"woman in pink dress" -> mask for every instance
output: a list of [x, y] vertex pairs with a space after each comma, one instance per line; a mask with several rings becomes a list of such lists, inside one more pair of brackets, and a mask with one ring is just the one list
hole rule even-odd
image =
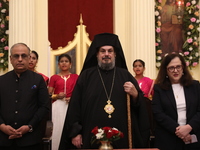
[[[144, 76], [145, 67], [145, 63], [144, 61], [140, 59], [136, 59], [133, 63], [133, 70], [135, 73], [135, 78], [138, 82], [139, 86], [141, 89], [143, 91], [147, 106], [148, 113], [149, 117], [150, 125], [151, 129], [150, 130], [151, 137], [154, 136], [154, 125], [153, 116], [152, 112], [151, 103], [153, 92], [154, 80], [153, 80], [149, 78]], [[153, 139], [149, 139], [151, 140], [150, 143], [150, 147], [153, 147]]]
[[61, 54], [58, 58], [58, 64], [60, 71], [59, 73], [52, 76], [51, 75], [50, 81], [48, 87], [49, 94], [52, 95], [52, 101], [53, 99], [52, 108], [52, 120], [53, 124], [52, 141], [52, 150], [58, 150], [59, 145], [63, 127], [64, 121], [68, 107], [68, 103], [70, 102], [70, 98], [72, 94], [72, 92], [76, 83], [78, 76], [77, 74], [72, 74], [70, 71], [71, 65], [72, 65], [71, 61], [71, 57], [67, 54]]
[[37, 52], [35, 51], [31, 51], [29, 63], [28, 69], [33, 71], [43, 76], [44, 79], [47, 84], [48, 84], [49, 78], [45, 75], [41, 73], [37, 72], [36, 68], [36, 64], [37, 66], [39, 56]]

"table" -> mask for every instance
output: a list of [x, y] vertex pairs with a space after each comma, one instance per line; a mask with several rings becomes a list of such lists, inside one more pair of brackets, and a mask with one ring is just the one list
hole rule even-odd
[[[142, 148], [137, 149], [139, 148], [135, 148], [133, 149], [112, 149], [115, 150], [160, 150], [156, 148], [144, 148], [140, 149]], [[78, 149], [81, 150], [99, 150], [97, 149]], [[71, 148], [71, 150], [72, 150], [72, 149]]]

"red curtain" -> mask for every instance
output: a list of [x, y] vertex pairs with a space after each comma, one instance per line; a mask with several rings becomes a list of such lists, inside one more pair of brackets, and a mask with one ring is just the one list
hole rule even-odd
[[88, 34], [89, 32], [89, 37], [92, 41], [95, 34], [102, 33], [106, 32], [113, 33], [113, 0], [48, 0], [48, 24], [49, 36], [49, 40], [53, 49], [57, 49], [60, 45], [61, 46], [63, 47], [67, 45], [69, 41], [72, 41], [77, 30], [76, 26], [80, 24], [80, 14], [82, 14], [83, 22], [84, 25], [86, 25], [86, 30]]

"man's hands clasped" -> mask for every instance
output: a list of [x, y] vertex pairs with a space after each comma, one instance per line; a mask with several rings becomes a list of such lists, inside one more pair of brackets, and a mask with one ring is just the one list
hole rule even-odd
[[6, 134], [9, 135], [9, 139], [21, 138], [23, 134], [27, 134], [25, 133], [29, 132], [30, 129], [28, 125], [24, 125], [17, 129], [15, 129], [9, 125], [1, 124], [0, 126], [0, 130]]

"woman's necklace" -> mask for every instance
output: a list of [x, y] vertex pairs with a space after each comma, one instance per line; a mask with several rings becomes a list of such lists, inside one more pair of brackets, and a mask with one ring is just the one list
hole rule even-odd
[[183, 86], [180, 86], [180, 88], [178, 90], [174, 91], [174, 94], [177, 100], [179, 97], [179, 95], [183, 88]]
[[[70, 74], [66, 77], [67, 76], [62, 76], [60, 77], [64, 79], [64, 94], [68, 95], [66, 93], [66, 83], [70, 76]], [[65, 100], [67, 98], [65, 97], [62, 99]]]
[[108, 100], [107, 99], [107, 103], [104, 108], [105, 112], [109, 114], [108, 117], [109, 118], [111, 118], [111, 114], [113, 113], [115, 109], [113, 105], [110, 103], [113, 101], [110, 100], [113, 88], [114, 84], [115, 76], [115, 72], [116, 68], [114, 68], [114, 72], [113, 77], [111, 88], [109, 95], [108, 94], [107, 90], [106, 89], [105, 85], [100, 72], [99, 68], [98, 67], [98, 72], [103, 85], [105, 93], [106, 93], [106, 96]]

